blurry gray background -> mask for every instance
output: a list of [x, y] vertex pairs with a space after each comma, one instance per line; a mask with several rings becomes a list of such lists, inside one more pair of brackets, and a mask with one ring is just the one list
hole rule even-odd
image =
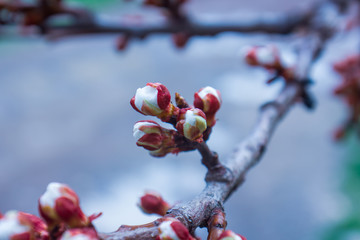
[[[121, 224], [138, 224], [153, 220], [156, 216], [145, 216], [137, 208], [136, 203], [144, 190], [156, 190], [172, 203], [190, 199], [204, 187], [205, 168], [200, 164], [200, 156], [196, 151], [158, 159], [151, 157], [146, 150], [137, 147], [132, 136], [132, 126], [137, 121], [151, 118], [140, 115], [130, 107], [129, 101], [138, 87], [142, 87], [148, 82], [160, 82], [166, 85], [172, 94], [180, 92], [192, 103], [194, 91], [209, 85], [221, 90], [224, 104], [217, 116], [219, 120], [208, 143], [219, 154], [221, 159], [228, 157], [236, 143], [248, 135], [255, 123], [259, 106], [266, 101], [273, 98], [281, 88], [280, 82], [266, 87], [267, 73], [261, 69], [247, 67], [238, 53], [242, 46], [252, 44], [275, 43], [291, 56], [290, 40], [274, 36], [269, 38], [260, 34], [247, 35], [227, 33], [212, 37], [193, 37], [185, 49], [179, 50], [174, 47], [169, 36], [153, 35], [142, 41], [133, 41], [125, 52], [115, 52], [115, 36], [78, 37], [70, 38], [53, 43], [37, 37], [0, 36], [0, 212], [12, 209], [37, 213], [37, 199], [44, 191], [49, 182], [56, 181], [68, 184], [79, 194], [84, 211], [88, 214], [103, 211], [103, 216], [94, 222], [100, 231], [114, 231]], [[273, 239], [284, 240], [319, 239], [323, 229], [340, 219], [346, 211], [347, 201], [338, 189], [342, 177], [341, 160], [344, 154], [343, 145], [335, 144], [331, 139], [332, 130], [345, 118], [346, 110], [341, 103], [331, 95], [332, 89], [341, 79], [332, 71], [331, 64], [356, 49], [358, 31], [346, 36], [339, 36], [330, 44], [329, 49], [313, 70], [312, 75], [316, 81], [312, 91], [317, 95], [318, 106], [316, 111], [308, 112], [299, 103], [286, 117], [277, 130], [261, 162], [248, 175], [244, 184], [229, 200], [225, 206], [229, 224], [228, 228], [242, 234], [250, 240]], [[258, 14], [304, 9], [310, 5], [311, 1], [214, 1], [194, 0], [187, 7], [187, 11], [205, 21], [250, 19]], [[103, 20], [117, 18], [116, 7], [98, 9]], [[121, 5], [123, 15], [136, 13], [138, 8], [133, 2], [129, 6]]]

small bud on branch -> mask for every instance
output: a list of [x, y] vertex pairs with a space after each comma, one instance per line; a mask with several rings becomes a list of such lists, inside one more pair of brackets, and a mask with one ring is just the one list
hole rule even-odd
[[139, 206], [142, 210], [143, 211], [148, 214], [157, 214], [161, 216], [164, 216], [170, 207], [170, 205], [165, 201], [163, 199], [158, 193], [154, 192], [146, 192], [146, 194], [141, 197], [140, 200]]
[[287, 67], [283, 64], [281, 60], [280, 55], [278, 48], [274, 45], [267, 45], [263, 46], [259, 46], [247, 47], [245, 50], [245, 55], [244, 57], [247, 63], [252, 66], [257, 66], [262, 67], [266, 69], [275, 75], [267, 81], [268, 84], [273, 82], [281, 76], [286, 82], [290, 82], [294, 80], [294, 69], [291, 67]]
[[205, 113], [208, 127], [212, 127], [214, 126], [216, 122], [215, 117], [216, 112], [219, 110], [222, 102], [220, 91], [217, 90], [211, 87], [207, 86], [208, 87], [202, 88], [197, 92], [194, 95], [194, 105], [195, 107], [200, 109]]
[[133, 135], [137, 141], [136, 144], [150, 151], [150, 155], [157, 157], [162, 157], [169, 153], [175, 153], [175, 154], [179, 152], [179, 150], [176, 146], [175, 140], [175, 136], [177, 133], [173, 130], [166, 129], [162, 127], [157, 123], [153, 121], [149, 120], [143, 120], [145, 121], [140, 121], [135, 124], [133, 130]]
[[145, 87], [137, 89], [135, 96], [130, 101], [132, 107], [137, 111], [144, 115], [156, 116], [165, 122], [169, 121], [170, 119], [178, 110], [170, 101], [171, 97], [169, 91], [165, 86], [160, 83], [148, 83]]
[[199, 109], [195, 108], [196, 109], [189, 108], [187, 109], [180, 109], [180, 111], [177, 122], [176, 127], [180, 134], [184, 135], [186, 138], [192, 141], [202, 142], [203, 141], [202, 137], [203, 137], [202, 133], [207, 129], [206, 118], [205, 113]]
[[83, 227], [87, 227], [91, 225], [91, 220], [83, 212], [80, 207], [79, 203], [79, 199], [76, 193], [66, 185], [54, 182], [49, 184], [45, 193], [40, 197], [39, 202], [39, 209], [40, 215], [44, 218], [48, 225], [51, 231], [55, 227], [60, 224], [64, 224], [70, 228]]
[[14, 211], [8, 211], [0, 220], [0, 239], [9, 240], [49, 240], [49, 235], [47, 231], [47, 227], [45, 223], [39, 218], [33, 215], [22, 212]]

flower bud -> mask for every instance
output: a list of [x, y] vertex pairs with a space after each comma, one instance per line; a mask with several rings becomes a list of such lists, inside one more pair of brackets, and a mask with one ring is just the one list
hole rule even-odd
[[170, 102], [171, 97], [169, 92], [167, 88], [163, 85], [159, 83], [148, 83], [145, 87], [137, 89], [135, 96], [131, 99], [130, 103], [133, 108], [137, 111], [145, 115], [149, 115], [158, 117], [163, 121], [168, 121], [174, 113], [176, 111], [176, 107]]
[[197, 108], [193, 109], [189, 108], [185, 109], [181, 109], [178, 117], [178, 121], [176, 125], [176, 129], [189, 140], [201, 142], [203, 141], [202, 137], [202, 133], [207, 129], [206, 117], [203, 111]]
[[179, 93], [175, 93], [175, 99], [177, 107], [182, 108], [189, 108], [189, 106], [184, 97], [182, 97]]
[[76, 193], [66, 185], [54, 182], [49, 184], [45, 193], [40, 197], [39, 202], [39, 211], [41, 215], [49, 225], [50, 230], [54, 228], [57, 224], [62, 223], [66, 224], [70, 228], [80, 227], [84, 227], [89, 226], [91, 221], [89, 219], [82, 211], [79, 204], [79, 199]]
[[194, 240], [194, 239], [190, 234], [187, 228], [180, 222], [177, 219], [173, 218], [167, 218], [165, 221], [160, 224], [159, 229], [159, 236], [155, 239], [160, 240]]
[[177, 153], [178, 151], [175, 146], [174, 137], [175, 131], [163, 128], [157, 123], [153, 121], [149, 120], [143, 120], [145, 121], [140, 121], [135, 124], [133, 130], [133, 135], [137, 141], [136, 144], [139, 146], [143, 147], [148, 150], [149, 150], [151, 155], [156, 157], [160, 157], [164, 156], [169, 153]]
[[116, 49], [120, 51], [121, 51], [125, 50], [128, 45], [128, 44], [130, 40], [130, 39], [129, 35], [125, 35], [123, 36], [119, 36], [116, 41]]
[[238, 234], [236, 234], [230, 230], [227, 230], [223, 232], [218, 239], [219, 240], [246, 240], [246, 238]]
[[46, 224], [39, 218], [33, 215], [21, 212], [15, 211], [8, 211], [0, 220], [0, 239], [21, 240], [48, 240], [49, 237]]
[[333, 134], [333, 139], [336, 141], [338, 141], [344, 138], [346, 134], [346, 128], [342, 127], [340, 127], [336, 129]]
[[152, 192], [148, 192], [143, 196], [141, 197], [140, 201], [139, 206], [145, 213], [152, 214], [157, 214], [161, 216], [164, 216], [170, 207], [170, 205], [165, 201], [163, 199], [158, 193]]
[[264, 46], [255, 46], [248, 49], [245, 54], [245, 58], [246, 62], [250, 65], [257, 66], [262, 66], [266, 68], [273, 68], [277, 69], [282, 67], [281, 66], [280, 59], [278, 50], [275, 46], [271, 45], [268, 45]]
[[151, 151], [160, 149], [162, 147], [163, 137], [164, 139], [162, 128], [159, 124], [153, 121], [149, 120], [143, 120], [145, 121], [140, 121], [135, 124], [133, 130], [133, 135], [137, 141], [136, 144], [143, 147], [148, 150], [152, 150]]
[[211, 87], [207, 86], [207, 87], [201, 89], [197, 92], [194, 95], [194, 105], [195, 107], [200, 109], [205, 113], [207, 122], [207, 126], [208, 126], [212, 127], [215, 123], [216, 122], [215, 117], [216, 112], [218, 111], [221, 105], [222, 99], [221, 101], [221, 96], [219, 91]]
[[174, 44], [177, 48], [181, 49], [185, 47], [190, 38], [190, 35], [184, 32], [178, 32], [180, 33], [176, 33], [172, 35], [172, 39]]
[[70, 229], [64, 232], [60, 239], [61, 240], [98, 240], [100, 239], [97, 234], [95, 230], [92, 228], [77, 228], [73, 229]]

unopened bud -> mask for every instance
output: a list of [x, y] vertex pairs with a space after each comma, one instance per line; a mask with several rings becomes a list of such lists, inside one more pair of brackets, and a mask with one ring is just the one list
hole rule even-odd
[[346, 129], [342, 127], [337, 128], [334, 132], [333, 135], [334, 140], [338, 141], [343, 139], [345, 137], [346, 133]]
[[185, 47], [190, 38], [190, 35], [186, 33], [180, 32], [178, 33], [176, 33], [172, 35], [172, 38], [174, 43], [176, 47], [180, 49]]
[[153, 121], [149, 120], [143, 120], [145, 121], [140, 121], [135, 124], [133, 130], [133, 135], [137, 141], [136, 144], [150, 151], [150, 154], [155, 157], [162, 157], [169, 153], [178, 153], [178, 150], [175, 145], [174, 135], [177, 133], [173, 130], [170, 130], [162, 127], [157, 123]]
[[169, 218], [160, 224], [159, 229], [160, 235], [155, 239], [160, 240], [195, 240], [190, 234], [187, 228], [180, 222], [177, 219], [173, 218]]
[[133, 130], [133, 135], [137, 141], [136, 144], [143, 147], [148, 150], [152, 150], [151, 151], [160, 149], [162, 147], [163, 137], [164, 139], [162, 128], [159, 124], [155, 122], [150, 120], [145, 120], [147, 121], [140, 121], [135, 124]]
[[92, 228], [77, 228], [73, 229], [70, 229], [64, 232], [60, 239], [61, 240], [98, 240], [100, 239], [97, 234], [95, 230]]
[[141, 197], [140, 201], [139, 206], [145, 213], [152, 214], [157, 214], [161, 216], [164, 216], [170, 207], [170, 205], [165, 201], [163, 199], [158, 193], [152, 192], [148, 192], [143, 196]]
[[21, 212], [15, 211], [8, 211], [0, 220], [0, 239], [3, 240], [48, 240], [49, 237], [46, 224], [39, 218], [33, 215]]
[[128, 45], [128, 44], [130, 40], [130, 39], [129, 35], [125, 35], [123, 36], [119, 36], [116, 41], [116, 49], [120, 51], [121, 51], [125, 50]]
[[211, 87], [207, 86], [207, 87], [201, 89], [197, 92], [194, 95], [194, 105], [195, 107], [200, 109], [205, 113], [207, 122], [207, 126], [212, 127], [215, 123], [216, 122], [215, 117], [216, 112], [218, 111], [221, 105], [222, 99], [221, 101], [221, 96], [219, 91]]
[[246, 62], [250, 65], [257, 66], [262, 66], [268, 68], [273, 68], [277, 69], [281, 67], [280, 59], [278, 50], [275, 46], [271, 45], [268, 45], [264, 46], [255, 46], [248, 49], [247, 50], [245, 54], [245, 58]]
[[182, 108], [189, 108], [189, 106], [184, 97], [182, 97], [179, 93], [175, 93], [175, 99], [177, 107]]
[[168, 121], [174, 113], [176, 109], [170, 101], [171, 97], [169, 92], [167, 88], [163, 84], [159, 83], [148, 83], [145, 87], [137, 89], [135, 96], [131, 99], [130, 103], [133, 108], [137, 111], [145, 115], [149, 115], [158, 117], [163, 121]]
[[162, 7], [163, 5], [163, 1], [161, 0], [145, 0], [144, 3], [146, 5], [155, 6]]
[[197, 108], [193, 109], [189, 108], [185, 109], [181, 109], [180, 112], [176, 126], [176, 128], [179, 132], [180, 133], [188, 139], [194, 141], [202, 142], [203, 141], [202, 137], [202, 133], [207, 129], [206, 117], [203, 111]]
[[246, 240], [246, 238], [229, 230], [227, 230], [223, 232], [218, 239], [219, 240]]
[[79, 204], [79, 199], [76, 193], [66, 185], [59, 183], [54, 182], [49, 184], [45, 193], [40, 197], [39, 202], [39, 210], [41, 215], [46, 221], [51, 229], [60, 223], [65, 223], [69, 228], [81, 227], [85, 227], [90, 225], [90, 221], [88, 218], [82, 211]]

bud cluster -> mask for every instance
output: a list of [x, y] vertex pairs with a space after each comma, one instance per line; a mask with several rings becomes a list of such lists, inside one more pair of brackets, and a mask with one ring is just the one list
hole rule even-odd
[[47, 240], [57, 238], [55, 239], [70, 240], [80, 239], [87, 240], [98, 240], [99, 238], [91, 222], [98, 216], [93, 216], [87, 217], [80, 208], [79, 199], [76, 193], [66, 185], [58, 183], [50, 183], [47, 188], [46, 192], [39, 198], [39, 211], [42, 219], [36, 216], [22, 212], [16, 211], [10, 211], [3, 215], [0, 214], [0, 239], [21, 240]]
[[346, 134], [346, 132], [354, 128], [355, 128], [360, 136], [360, 55], [355, 55], [347, 58], [339, 62], [334, 64], [334, 70], [339, 73], [342, 78], [342, 83], [334, 89], [334, 94], [343, 98], [346, 102], [350, 111], [348, 119], [345, 124], [337, 129], [334, 134], [334, 139], [338, 140], [342, 139]]
[[[245, 54], [244, 58], [247, 63], [252, 66], [257, 66], [262, 67], [266, 69], [275, 74], [275, 76], [281, 76], [287, 81], [292, 81], [294, 78], [294, 72], [293, 68], [286, 67], [284, 63], [283, 64], [281, 60], [279, 51], [277, 47], [273, 45], [267, 45], [263, 46], [256, 46], [248, 47], [244, 50]], [[271, 78], [267, 83], [273, 82], [277, 78]]]
[[219, 110], [221, 103], [221, 96], [219, 91], [211, 87], [204, 87], [194, 94], [194, 107], [189, 106], [183, 97], [176, 93], [176, 98], [177, 106], [172, 105], [170, 93], [164, 85], [159, 83], [148, 83], [145, 87], [137, 89], [135, 96], [130, 101], [131, 106], [137, 111], [144, 115], [155, 116], [164, 122], [172, 124], [177, 131], [164, 128], [157, 123], [149, 120], [137, 122], [133, 129], [133, 134], [136, 140], [136, 144], [150, 151], [150, 155], [161, 157], [169, 153], [177, 153], [181, 151], [193, 150], [194, 148], [190, 146], [190, 142], [203, 142], [204, 138], [203, 133], [209, 128], [213, 127], [216, 123], [215, 114]]

